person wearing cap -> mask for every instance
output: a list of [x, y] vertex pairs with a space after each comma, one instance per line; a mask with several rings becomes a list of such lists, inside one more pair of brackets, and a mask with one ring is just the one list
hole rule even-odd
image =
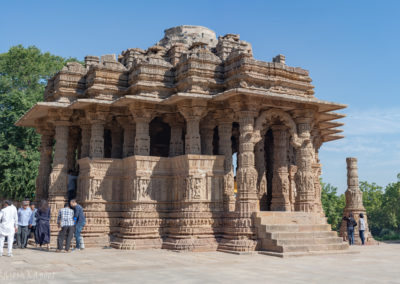
[[18, 209], [18, 222], [17, 243], [17, 247], [22, 248], [26, 248], [29, 234], [29, 222], [31, 218], [32, 212], [31, 208], [29, 206], [29, 201], [23, 201], [22, 203], [22, 207]]
[[8, 247], [8, 256], [11, 257], [12, 255], [12, 250], [14, 238], [14, 234], [18, 231], [18, 216], [16, 207], [12, 203], [11, 201], [7, 200], [4, 203], [4, 208], [0, 212], [0, 256], [4, 255], [3, 254], [3, 249], [4, 245], [5, 237], [7, 237]]

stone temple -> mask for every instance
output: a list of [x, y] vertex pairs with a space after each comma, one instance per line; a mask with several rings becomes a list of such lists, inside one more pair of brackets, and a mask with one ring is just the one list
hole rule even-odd
[[[328, 225], [321, 205], [321, 187], [318, 179], [322, 170], [317, 154], [323, 143], [342, 138], [338, 128], [344, 124], [333, 121], [345, 116], [332, 111], [343, 109], [345, 105], [320, 100], [315, 97], [308, 71], [300, 68], [287, 66], [283, 55], [275, 56], [270, 63], [254, 59], [251, 45], [235, 34], [216, 37], [214, 31], [198, 26], [180, 26], [165, 30], [165, 37], [146, 50], [131, 48], [123, 51], [121, 55], [86, 56], [84, 67], [79, 63], [71, 62], [48, 81], [43, 102], [39, 102], [20, 119], [16, 125], [35, 128], [41, 135], [41, 158], [36, 190], [37, 199], [48, 198], [52, 211], [52, 233], [58, 232], [55, 220], [57, 212], [66, 200], [68, 170], [79, 171], [77, 198], [84, 208], [88, 220], [83, 232], [86, 245], [133, 249], [165, 248], [175, 250], [215, 250], [241, 252], [258, 250], [277, 254], [309, 251], [342, 250], [348, 247]], [[233, 190], [237, 182], [237, 195]]]

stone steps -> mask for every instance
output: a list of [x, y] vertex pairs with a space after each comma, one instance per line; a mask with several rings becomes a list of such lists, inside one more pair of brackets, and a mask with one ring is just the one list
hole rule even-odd
[[322, 238], [337, 237], [337, 233], [333, 231], [324, 231], [304, 232], [269, 232], [263, 231], [265, 232], [261, 232], [266, 237], [264, 238], [277, 239], [292, 239], [317, 238]]
[[327, 224], [327, 218], [319, 213], [295, 212], [275, 212], [267, 214], [271, 212], [259, 212], [257, 215], [257, 219], [255, 220], [257, 224], [266, 224], [270, 225], [277, 224], [317, 224]]
[[332, 227], [328, 224], [300, 224], [280, 225], [265, 225], [263, 224], [258, 226], [263, 229], [262, 230], [262, 231], [271, 232], [304, 232], [323, 231], [330, 231]]
[[314, 252], [335, 251], [343, 251], [348, 248], [348, 244], [342, 241], [342, 238], [338, 237], [336, 232], [331, 231], [331, 227], [327, 222], [325, 217], [318, 213], [296, 212], [258, 212], [255, 217], [255, 224], [259, 241], [259, 250], [266, 252], [271, 252], [271, 255], [280, 256], [284, 254], [305, 254]]

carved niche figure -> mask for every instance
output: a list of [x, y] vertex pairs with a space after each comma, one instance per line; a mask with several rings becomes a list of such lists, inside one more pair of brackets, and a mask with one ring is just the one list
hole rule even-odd
[[141, 177], [140, 177], [135, 180], [134, 185], [135, 200], [149, 200], [153, 199], [151, 197], [152, 192], [151, 189], [150, 179]]
[[186, 193], [184, 194], [184, 198], [187, 199], [201, 199], [202, 195], [203, 192], [205, 188], [203, 180], [203, 178], [199, 177], [189, 177], [187, 178], [186, 179]]
[[89, 200], [97, 199], [101, 199], [101, 184], [102, 180], [98, 179], [92, 179], [91, 182], [89, 193]]

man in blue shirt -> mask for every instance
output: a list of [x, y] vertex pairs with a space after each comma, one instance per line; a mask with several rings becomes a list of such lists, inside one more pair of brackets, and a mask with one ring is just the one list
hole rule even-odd
[[86, 222], [85, 217], [82, 206], [78, 205], [76, 199], [72, 199], [70, 202], [71, 207], [74, 209], [75, 213], [74, 212], [75, 226], [75, 230], [76, 246], [76, 250], [84, 249], [83, 248], [83, 239], [80, 234]]
[[32, 210], [29, 207], [29, 201], [23, 201], [22, 203], [22, 207], [18, 209], [18, 222], [17, 243], [17, 247], [22, 248], [26, 248], [29, 232], [29, 222], [32, 214]]

